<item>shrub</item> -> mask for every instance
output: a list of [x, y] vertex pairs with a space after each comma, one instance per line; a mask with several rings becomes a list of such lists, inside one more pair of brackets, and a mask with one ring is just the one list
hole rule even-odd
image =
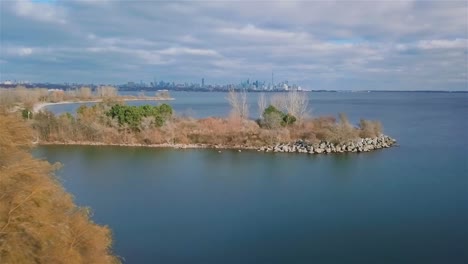
[[341, 143], [353, 140], [359, 137], [359, 131], [349, 123], [348, 119], [346, 115], [340, 112], [339, 117], [340, 122], [338, 124], [334, 118], [320, 118], [316, 120], [317, 126], [316, 131], [316, 137], [321, 140], [325, 140], [334, 143]]
[[278, 109], [272, 105], [270, 105], [264, 110], [263, 115], [263, 120], [261, 120], [260, 125], [267, 128], [272, 129], [278, 128], [280, 126], [286, 126], [294, 124], [296, 121], [296, 117], [292, 115], [288, 114], [286, 114]]
[[32, 119], [33, 115], [32, 111], [30, 110], [32, 109], [27, 108], [25, 110], [24, 108], [21, 112], [22, 117], [25, 119]]
[[291, 125], [295, 123], [296, 121], [296, 117], [292, 115], [288, 114], [287, 114], [285, 115], [284, 115], [283, 119], [283, 123], [284, 125], [282, 126], [289, 125]]
[[33, 128], [39, 133], [39, 137], [42, 139], [49, 140], [51, 135], [57, 130], [57, 120], [54, 114], [48, 111], [41, 111], [37, 113], [34, 116]]
[[371, 137], [375, 137], [379, 136], [382, 132], [382, 126], [380, 122], [378, 121], [372, 121], [361, 119], [360, 122], [359, 127], [360, 129], [359, 136], [363, 138]]
[[276, 129], [282, 126], [283, 121], [282, 117], [282, 113], [275, 112], [271, 112], [267, 114], [264, 113], [263, 118], [260, 123], [261, 126], [264, 127], [271, 129]]
[[90, 218], [89, 210], [75, 205], [71, 196], [62, 187], [53, 174], [54, 170], [58, 167], [37, 159], [28, 153], [33, 138], [27, 123], [10, 114], [0, 113], [0, 227], [0, 262], [7, 263], [119, 263], [118, 259], [112, 255], [110, 230], [106, 227], [96, 225]]
[[166, 104], [162, 104], [161, 106], [153, 106], [149, 105], [137, 106], [129, 106], [120, 104], [116, 104], [111, 107], [106, 113], [106, 115], [111, 117], [117, 119], [121, 126], [128, 125], [131, 129], [135, 130], [139, 130], [141, 126], [142, 119], [146, 117], [150, 117], [154, 118], [154, 124], [159, 127], [163, 126], [166, 121], [172, 116], [173, 112], [172, 107]]

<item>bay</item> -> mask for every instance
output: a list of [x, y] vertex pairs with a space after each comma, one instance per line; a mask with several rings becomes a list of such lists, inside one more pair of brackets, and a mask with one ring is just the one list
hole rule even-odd
[[[347, 113], [354, 124], [361, 118], [382, 120], [385, 133], [397, 139], [400, 147], [367, 153], [353, 153], [338, 155], [273, 154], [250, 151], [180, 150], [124, 147], [44, 146], [35, 149], [35, 155], [53, 162], [61, 162], [64, 166], [57, 174], [67, 190], [73, 194], [78, 204], [91, 207], [95, 222], [109, 226], [114, 233], [115, 253], [125, 259], [125, 263], [468, 263], [468, 120], [468, 93], [417, 93], [381, 92], [377, 93], [309, 93], [312, 115], [335, 115], [340, 112]], [[223, 93], [181, 93], [171, 93], [176, 100], [170, 102], [179, 114], [188, 114], [198, 117], [228, 115], [229, 107]], [[255, 94], [251, 94], [251, 116], [257, 115]], [[71, 110], [56, 108], [64, 105], [49, 108], [57, 112]]]

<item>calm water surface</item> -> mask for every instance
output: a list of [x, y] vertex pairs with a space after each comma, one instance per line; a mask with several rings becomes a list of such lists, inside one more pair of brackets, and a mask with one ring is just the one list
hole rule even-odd
[[[78, 204], [92, 207], [95, 222], [110, 226], [114, 234], [115, 252], [129, 263], [468, 263], [468, 94], [400, 93], [312, 93], [311, 98], [312, 113], [318, 115], [346, 112], [352, 121], [357, 122], [361, 117], [382, 120], [386, 133], [398, 139], [400, 147], [370, 153], [333, 155], [276, 154], [268, 153], [202, 150], [183, 150], [113, 147], [39, 147], [34, 153], [53, 162], [60, 161], [65, 166], [58, 173], [66, 189], [74, 195]], [[225, 115], [230, 111], [224, 99], [225, 94], [213, 93], [172, 93], [176, 99], [172, 104], [179, 113], [186, 111], [194, 116]]]

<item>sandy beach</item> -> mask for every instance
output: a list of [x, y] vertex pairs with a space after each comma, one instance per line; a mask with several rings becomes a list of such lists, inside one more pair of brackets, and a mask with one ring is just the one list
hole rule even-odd
[[[45, 107], [52, 105], [71, 104], [95, 103], [98, 103], [104, 101], [101, 99], [97, 99], [99, 100], [73, 101], [52, 102], [45, 102], [39, 103], [34, 105], [33, 109], [33, 113], [37, 113], [38, 112]], [[158, 98], [152, 97], [154, 98], [148, 97], [150, 98], [119, 98], [119, 100], [124, 101], [170, 101], [175, 99], [173, 98], [167, 98], [161, 99], [163, 98]]]

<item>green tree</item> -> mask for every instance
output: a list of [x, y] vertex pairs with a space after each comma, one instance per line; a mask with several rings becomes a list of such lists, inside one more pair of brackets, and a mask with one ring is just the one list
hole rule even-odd
[[296, 121], [296, 117], [292, 116], [294, 115], [286, 114], [275, 107], [271, 105], [264, 110], [263, 115], [263, 119], [261, 123], [261, 125], [271, 129], [273, 128], [277, 128], [280, 126], [285, 126], [294, 124]]
[[30, 110], [32, 109], [27, 108], [25, 109], [23, 109], [21, 113], [23, 118], [26, 119], [32, 119], [33, 115], [32, 111]]
[[117, 119], [120, 126], [127, 125], [132, 129], [135, 130], [139, 129], [143, 118], [148, 117], [154, 118], [156, 126], [161, 126], [171, 117], [173, 112], [172, 107], [166, 104], [162, 104], [161, 106], [153, 106], [149, 105], [137, 106], [129, 106], [117, 104], [111, 107], [106, 113], [106, 115], [111, 117]]

